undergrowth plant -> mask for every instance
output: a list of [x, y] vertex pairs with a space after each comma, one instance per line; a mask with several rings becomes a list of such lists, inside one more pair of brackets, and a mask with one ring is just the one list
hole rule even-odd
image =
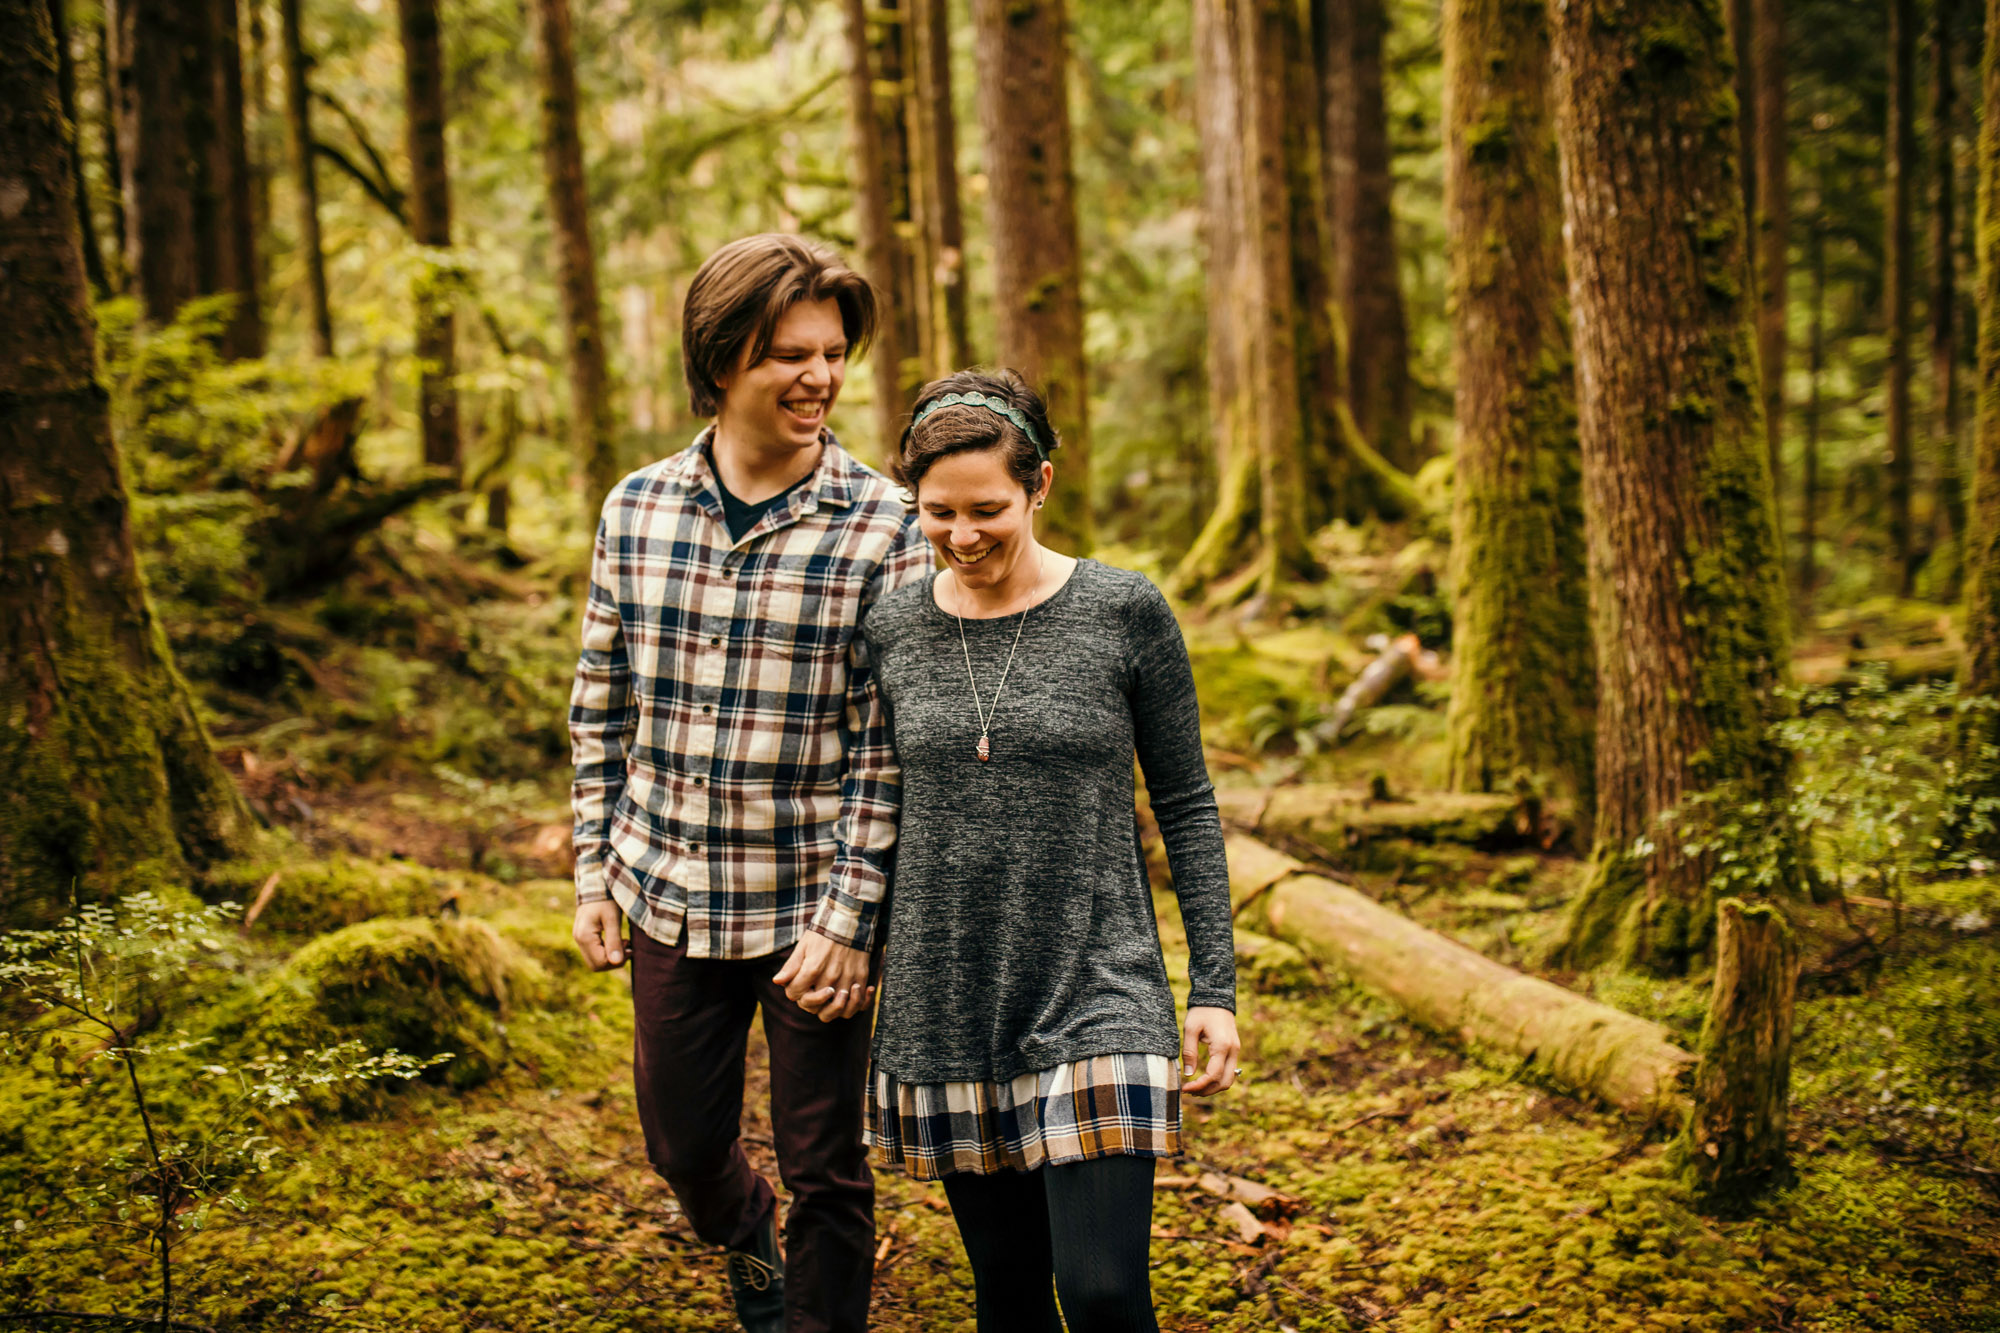
[[[185, 1241], [231, 1215], [242, 1217], [253, 1210], [246, 1184], [283, 1160], [285, 1148], [267, 1133], [263, 1113], [295, 1104], [311, 1090], [360, 1081], [410, 1078], [450, 1055], [421, 1060], [392, 1050], [370, 1054], [359, 1041], [241, 1061], [202, 1062], [206, 1040], [167, 1025], [190, 994], [196, 973], [227, 961], [234, 903], [179, 910], [151, 893], [135, 893], [112, 904], [84, 904], [52, 929], [0, 932], [0, 1048], [10, 1060], [46, 1059], [62, 1078], [82, 1091], [99, 1082], [99, 1065], [129, 1094], [129, 1137], [97, 1160], [73, 1162], [59, 1192], [111, 1245], [142, 1250], [150, 1256], [160, 1281], [157, 1328], [172, 1328], [177, 1252]], [[30, 1229], [30, 1219], [16, 1216], [10, 1225], [17, 1238]]]

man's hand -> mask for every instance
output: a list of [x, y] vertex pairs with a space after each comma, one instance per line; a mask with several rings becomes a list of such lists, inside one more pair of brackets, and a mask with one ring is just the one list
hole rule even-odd
[[1213, 1007], [1194, 1007], [1187, 1011], [1182, 1059], [1183, 1077], [1192, 1076], [1198, 1057], [1198, 1047], [1205, 1043], [1211, 1053], [1201, 1074], [1183, 1085], [1183, 1092], [1193, 1095], [1207, 1095], [1228, 1089], [1235, 1082], [1238, 1071], [1236, 1064], [1241, 1050], [1234, 1014], [1225, 1009]]
[[576, 910], [573, 926], [573, 939], [593, 971], [604, 971], [622, 966], [628, 956], [622, 932], [625, 914], [615, 901], [605, 900], [579, 904]]
[[848, 947], [810, 930], [804, 933], [786, 962], [773, 979], [785, 987], [786, 996], [825, 1023], [859, 1014], [872, 1002], [875, 988], [869, 984], [869, 956], [866, 951]]

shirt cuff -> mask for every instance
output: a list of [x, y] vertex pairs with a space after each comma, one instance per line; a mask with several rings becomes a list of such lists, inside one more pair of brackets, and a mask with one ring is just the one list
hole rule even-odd
[[807, 929], [844, 946], [864, 951], [872, 947], [875, 933], [876, 905], [872, 903], [858, 905], [830, 891], [824, 896]]
[[575, 866], [576, 905], [581, 906], [587, 904], [612, 900], [602, 858], [598, 857], [587, 861], [579, 860]]

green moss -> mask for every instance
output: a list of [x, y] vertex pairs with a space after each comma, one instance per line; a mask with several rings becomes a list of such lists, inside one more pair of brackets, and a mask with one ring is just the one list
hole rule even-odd
[[383, 916], [434, 915], [455, 891], [454, 877], [411, 863], [370, 861], [351, 857], [339, 857], [324, 861], [300, 863], [289, 858], [234, 861], [211, 869], [201, 877], [202, 895], [210, 901], [233, 900], [248, 909], [272, 874], [279, 878], [273, 895], [252, 926], [255, 931], [291, 934], [318, 934]]

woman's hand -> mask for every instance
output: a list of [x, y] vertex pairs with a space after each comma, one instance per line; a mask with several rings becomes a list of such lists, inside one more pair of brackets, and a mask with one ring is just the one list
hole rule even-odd
[[863, 1013], [873, 998], [874, 988], [869, 984], [870, 960], [868, 952], [846, 946], [808, 929], [773, 980], [784, 987], [787, 997], [825, 1023]]
[[1184, 1079], [1192, 1075], [1198, 1059], [1199, 1047], [1206, 1044], [1210, 1055], [1200, 1075], [1183, 1084], [1182, 1092], [1202, 1096], [1226, 1090], [1233, 1085], [1239, 1072], [1236, 1062], [1241, 1050], [1234, 1014], [1228, 1010], [1215, 1007], [1194, 1007], [1187, 1011], [1182, 1057], [1182, 1070]]

